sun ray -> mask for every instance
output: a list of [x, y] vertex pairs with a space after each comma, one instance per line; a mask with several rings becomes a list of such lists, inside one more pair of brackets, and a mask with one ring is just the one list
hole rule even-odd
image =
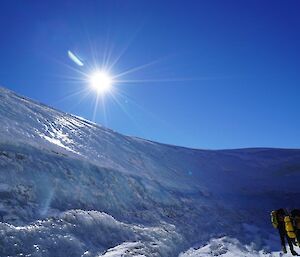
[[69, 69], [76, 72], [77, 73], [85, 77], [88, 75], [86, 73], [81, 71], [81, 70], [75, 68], [70, 65], [67, 64], [55, 58], [51, 57], [52, 60], [59, 64], [64, 66]]
[[129, 75], [127, 74], [133, 73], [137, 71], [141, 70], [158, 63], [162, 61], [165, 58], [160, 58], [158, 59], [145, 64], [138, 66], [134, 67], [123, 72], [119, 73], [116, 75], [115, 75], [114, 79], [116, 78], [117, 80], [120, 76], [121, 77], [125, 75]]
[[177, 82], [194, 81], [200, 81], [211, 80], [220, 79], [218, 78], [209, 78], [204, 77], [202, 78], [172, 78], [154, 79], [142, 79], [138, 80], [134, 79], [120, 80], [115, 80], [115, 82], [120, 83], [135, 83], [133, 84], [140, 83], [149, 83], [166, 82]]
[[76, 90], [76, 91], [69, 94], [63, 97], [57, 101], [56, 102], [55, 104], [61, 103], [62, 102], [75, 96], [79, 95], [83, 93], [88, 92], [88, 90], [86, 88], [82, 88], [84, 89]]
[[103, 96], [104, 95], [101, 95], [102, 101], [101, 100], [102, 106], [102, 110], [104, 121], [104, 126], [107, 127], [108, 125], [107, 114], [106, 109], [105, 100]]
[[144, 25], [144, 23], [142, 23], [137, 29], [134, 33], [120, 52], [117, 56], [111, 63], [108, 67], [108, 70], [110, 70], [115, 66], [128, 50], [141, 30]]
[[90, 94], [90, 91], [86, 90], [80, 98], [75, 104], [70, 107], [70, 110], [72, 110], [76, 107], [80, 105], [83, 100], [87, 98]]
[[139, 126], [139, 125], [132, 115], [130, 114], [118, 99], [116, 95], [112, 94], [111, 95], [113, 99], [118, 105], [121, 109], [129, 118], [135, 125], [139, 130], [141, 130], [141, 126]]
[[114, 93], [119, 97], [124, 98], [132, 104], [141, 111], [145, 113], [147, 115], [151, 117], [155, 120], [165, 125], [171, 129], [173, 129], [173, 126], [153, 113], [148, 110], [141, 105], [135, 100], [131, 97], [130, 97], [124, 92], [121, 91], [123, 90], [117, 89], [119, 90]]
[[94, 107], [92, 119], [93, 122], [95, 122], [96, 118], [97, 111], [99, 100], [99, 94], [97, 94], [96, 97]]

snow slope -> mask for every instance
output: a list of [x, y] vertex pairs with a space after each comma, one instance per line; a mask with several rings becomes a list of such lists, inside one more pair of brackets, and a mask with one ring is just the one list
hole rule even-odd
[[[273, 232], [269, 222], [269, 210], [283, 206], [292, 208], [297, 206], [300, 190], [298, 183], [300, 176], [300, 150], [258, 148], [254, 149], [224, 150], [213, 151], [191, 149], [161, 144], [137, 138], [125, 136], [80, 118], [59, 111], [16, 94], [4, 88], [0, 88], [0, 221], [0, 256], [172, 256], [178, 256], [179, 252], [188, 251], [181, 256], [203, 256], [207, 244], [211, 245], [216, 240], [224, 241], [224, 237], [229, 238], [224, 244], [233, 245], [230, 249], [242, 249], [246, 244], [254, 248], [244, 248], [251, 254], [265, 254], [260, 250], [271, 251], [280, 249], [276, 238], [268, 238]], [[195, 250], [189, 248], [196, 245], [200, 248]]]
[[[207, 245], [197, 249], [192, 248], [185, 252], [180, 254], [179, 257], [208, 257], [212, 256], [231, 257], [278, 257], [283, 255], [279, 252], [273, 252], [269, 253], [265, 250], [261, 250], [255, 249], [255, 245], [252, 244], [248, 245], [243, 245], [236, 239], [226, 237], [222, 237], [222, 238], [210, 240]], [[292, 257], [291, 253], [284, 255], [287, 257]]]

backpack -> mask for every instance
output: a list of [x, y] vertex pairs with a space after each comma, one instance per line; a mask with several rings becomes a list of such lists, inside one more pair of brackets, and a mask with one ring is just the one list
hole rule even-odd
[[292, 217], [294, 221], [294, 225], [297, 230], [300, 230], [300, 210], [296, 209], [292, 211], [291, 214]]
[[294, 239], [296, 238], [296, 235], [294, 227], [290, 216], [285, 216], [284, 220], [285, 224], [285, 229], [289, 238]]
[[295, 224], [295, 228], [298, 230], [300, 230], [300, 216], [295, 216], [294, 220]]
[[271, 221], [274, 228], [278, 228], [279, 223], [278, 222], [277, 215], [276, 211], [272, 211], [271, 214]]

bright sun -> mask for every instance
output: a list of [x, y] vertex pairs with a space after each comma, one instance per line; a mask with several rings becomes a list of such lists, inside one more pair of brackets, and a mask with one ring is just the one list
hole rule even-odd
[[112, 77], [107, 73], [103, 71], [97, 71], [91, 75], [90, 78], [90, 86], [94, 89], [99, 93], [104, 93], [108, 91], [110, 91], [111, 87], [112, 87], [113, 81]]

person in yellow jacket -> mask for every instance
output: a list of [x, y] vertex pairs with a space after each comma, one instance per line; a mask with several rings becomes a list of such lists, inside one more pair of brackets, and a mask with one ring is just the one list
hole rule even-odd
[[285, 220], [284, 222], [285, 216], [289, 215], [288, 214], [284, 209], [279, 209], [271, 212], [272, 222], [274, 228], [278, 229], [278, 230], [280, 237], [282, 247], [282, 251], [285, 253], [287, 253], [286, 244], [285, 239], [286, 239], [290, 249], [292, 255], [298, 255], [296, 251], [294, 249], [292, 241], [287, 234], [285, 226]]

